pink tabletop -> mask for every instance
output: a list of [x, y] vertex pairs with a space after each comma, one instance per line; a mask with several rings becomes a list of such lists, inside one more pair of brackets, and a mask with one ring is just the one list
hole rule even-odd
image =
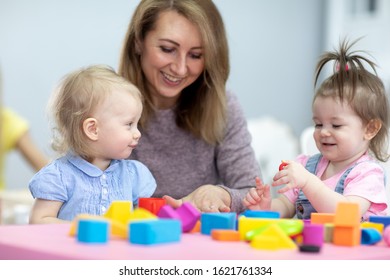
[[132, 244], [124, 239], [111, 239], [107, 244], [91, 244], [79, 243], [76, 238], [68, 235], [70, 224], [56, 224], [54, 225], [12, 225], [0, 226], [0, 259], [22, 259], [26, 260], [31, 259], [48, 260], [74, 259], [78, 260], [85, 259], [91, 260], [98, 259], [124, 260], [124, 259], [147, 260], [241, 260], [262, 259], [271, 260], [306, 259], [319, 259], [326, 260], [343, 259], [352, 260], [375, 259], [385, 259], [390, 260], [390, 248], [383, 242], [373, 245], [365, 245], [353, 247], [337, 246], [330, 244], [324, 244], [320, 253], [302, 253], [297, 250], [284, 250], [270, 251], [254, 249], [247, 243], [243, 241], [235, 242], [227, 242], [215, 241], [210, 236], [197, 233], [184, 233], [180, 242], [176, 243], [169, 243], [149, 246]]

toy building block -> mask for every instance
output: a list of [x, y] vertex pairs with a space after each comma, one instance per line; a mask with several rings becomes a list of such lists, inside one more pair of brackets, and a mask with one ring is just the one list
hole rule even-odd
[[315, 245], [321, 247], [322, 247], [324, 240], [324, 226], [321, 224], [309, 224], [311, 225], [306, 225], [304, 226], [302, 235], [303, 237], [302, 243], [305, 245]]
[[334, 227], [334, 225], [332, 224], [324, 224], [324, 242], [327, 243], [333, 243]]
[[111, 236], [116, 236], [122, 238], [127, 238], [128, 236], [128, 227], [124, 224], [121, 223], [117, 221], [108, 219], [101, 216], [86, 214], [80, 214], [72, 221], [71, 226], [69, 233], [69, 235], [73, 236], [77, 236], [78, 224], [79, 220], [83, 219], [84, 220], [94, 220], [107, 221], [110, 225], [110, 232]]
[[179, 215], [180, 219], [182, 223], [182, 231], [184, 232], [188, 232], [192, 230], [200, 218], [201, 214], [191, 203], [187, 202], [184, 202], [180, 207], [176, 209], [176, 211]]
[[390, 226], [388, 226], [384, 229], [383, 234], [383, 238], [385, 242], [389, 247], [390, 245]]
[[360, 244], [361, 240], [360, 220], [361, 218], [359, 204], [351, 202], [340, 202], [337, 206], [335, 216], [334, 224], [334, 228], [333, 243], [336, 245], [352, 246], [356, 246]]
[[284, 219], [272, 219], [266, 218], [268, 219], [260, 218], [249, 218], [241, 215], [238, 219], [238, 230], [240, 234], [240, 239], [242, 240], [246, 240], [246, 235], [248, 231], [254, 230], [265, 227], [266, 226], [280, 222], [280, 221]]
[[295, 236], [301, 234], [304, 228], [304, 223], [302, 220], [296, 219], [280, 219], [277, 223], [282, 230], [289, 236], [293, 238]]
[[279, 212], [271, 211], [253, 210], [245, 210], [241, 215], [246, 216], [244, 217], [259, 218], [271, 218], [276, 219], [280, 218], [280, 214]]
[[181, 238], [182, 229], [181, 228], [181, 221], [176, 219], [165, 219], [161, 218], [163, 219], [151, 220], [134, 221], [129, 224], [129, 242], [135, 244], [149, 245], [165, 243], [179, 242]]
[[154, 214], [147, 210], [143, 208], [137, 208], [133, 210], [135, 211], [130, 212], [129, 218], [129, 222], [136, 220], [154, 219], [155, 219], [159, 218]]
[[312, 213], [311, 214], [311, 224], [321, 224], [332, 223], [334, 222], [335, 214], [336, 213], [318, 213], [314, 212]]
[[361, 231], [361, 244], [368, 245], [372, 245], [377, 243], [382, 240], [382, 236], [380, 232], [376, 229], [370, 228], [362, 228]]
[[101, 216], [96, 215], [84, 214], [80, 214], [76, 216], [71, 223], [71, 226], [69, 231], [69, 235], [72, 236], [76, 236], [77, 234], [78, 223], [80, 219], [89, 220], [101, 220], [106, 221], [107, 219]]
[[180, 219], [180, 217], [179, 215], [173, 207], [169, 205], [165, 205], [161, 207], [158, 214], [156, 215], [160, 218], [178, 219]]
[[390, 216], [369, 216], [369, 222], [377, 223], [385, 225], [384, 226], [384, 228], [387, 228], [385, 227], [390, 226]]
[[200, 220], [198, 220], [195, 225], [190, 232], [191, 233], [200, 233], [201, 225], [201, 224]]
[[103, 216], [112, 220], [115, 220], [121, 223], [126, 224], [127, 224], [128, 221], [132, 210], [132, 202], [128, 201], [113, 201], [110, 206], [106, 213]]
[[372, 228], [378, 230], [382, 235], [384, 228], [384, 224], [380, 223], [369, 222], [365, 221], [366, 222], [362, 222], [360, 226], [362, 227], [360, 228]]
[[[284, 233], [286, 233], [289, 237], [294, 238], [298, 235], [302, 233], [303, 227], [303, 222], [302, 220], [294, 219], [279, 219], [270, 224], [276, 223], [274, 224], [276, 224], [282, 229]], [[261, 233], [263, 230], [269, 226], [269, 224], [268, 224], [261, 227], [247, 231], [245, 235], [245, 240], [250, 241], [257, 235]]]
[[355, 246], [360, 245], [361, 239], [361, 231], [360, 227], [346, 227], [334, 226], [333, 239], [333, 244], [337, 245], [346, 246]]
[[250, 243], [251, 247], [258, 249], [270, 250], [287, 249], [296, 249], [297, 246], [293, 240], [280, 228], [278, 224], [271, 224], [259, 234], [254, 237]]
[[220, 241], [240, 241], [240, 236], [238, 231], [236, 230], [226, 230], [218, 229], [214, 229], [211, 231], [211, 235], [212, 239]]
[[158, 215], [159, 212], [161, 208], [162, 207], [167, 204], [163, 198], [153, 198], [147, 197], [149, 198], [143, 197], [138, 199], [138, 208], [146, 209], [147, 210], [156, 215]]
[[85, 219], [81, 219], [78, 221], [77, 232], [77, 239], [79, 242], [88, 243], [107, 243], [109, 238], [108, 239], [109, 233], [109, 221]]
[[201, 222], [201, 233], [206, 235], [210, 235], [212, 230], [215, 229], [236, 229], [236, 221], [237, 217], [236, 213], [229, 212], [227, 213], [202, 213], [200, 218]]
[[360, 212], [360, 208], [358, 203], [350, 202], [341, 202], [337, 204], [334, 221], [334, 225], [337, 227], [338, 226], [349, 227], [353, 226], [360, 225], [361, 217]]

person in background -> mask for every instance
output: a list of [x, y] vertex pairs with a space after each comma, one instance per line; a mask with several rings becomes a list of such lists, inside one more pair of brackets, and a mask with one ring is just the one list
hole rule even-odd
[[[334, 213], [339, 202], [353, 202], [359, 204], [362, 220], [366, 221], [372, 215], [386, 216], [387, 202], [385, 188], [385, 173], [378, 161], [386, 162], [389, 157], [388, 152], [389, 104], [382, 81], [377, 75], [374, 63], [358, 52], [352, 52], [351, 48], [357, 41], [350, 43], [345, 39], [341, 44], [338, 52], [326, 52], [320, 59], [317, 66], [315, 80], [315, 86], [326, 63], [334, 61], [335, 65], [333, 74], [322, 82], [317, 90], [312, 103], [313, 118], [315, 129], [313, 136], [317, 147], [320, 153], [313, 156], [300, 155], [295, 161], [285, 161], [283, 165], [273, 178], [272, 186], [278, 186], [285, 185], [278, 191], [282, 194], [273, 200], [270, 195], [269, 185], [264, 185], [258, 177], [256, 181], [256, 188], [251, 189], [243, 200], [243, 204], [251, 210], [272, 210], [280, 212], [282, 217], [292, 217], [296, 215], [301, 219], [310, 219], [312, 212]], [[368, 67], [372, 69], [374, 73], [369, 72]]]
[[34, 171], [38, 171], [48, 163], [49, 161], [48, 157], [41, 151], [31, 136], [28, 123], [23, 117], [10, 108], [2, 105], [2, 76], [0, 72], [0, 191], [6, 189], [5, 176], [4, 177], [6, 155], [11, 151], [18, 151], [32, 168]]
[[203, 212], [212, 212], [243, 211], [242, 200], [249, 188], [254, 186], [253, 178], [261, 175], [260, 168], [256, 160], [244, 115], [236, 96], [225, 89], [230, 70], [227, 40], [223, 20], [215, 4], [210, 0], [169, 1], [161, 0], [142, 0], [138, 5], [133, 15], [126, 34], [120, 59], [119, 73], [140, 88], [145, 100], [144, 110], [140, 122], [140, 127], [143, 137], [137, 150], [130, 157], [146, 164], [156, 178], [157, 188], [153, 197], [163, 197], [170, 206], [177, 207], [187, 201]]
[[132, 160], [126, 160], [138, 144], [141, 134], [137, 127], [142, 111], [142, 96], [137, 88], [127, 80], [117, 74], [112, 68], [102, 65], [95, 65], [72, 72], [65, 76], [51, 100], [51, 110], [54, 116], [55, 126], [53, 141], [53, 149], [59, 152], [61, 156], [39, 171], [30, 181], [29, 188], [35, 200], [30, 217], [30, 223], [58, 223], [71, 221], [79, 214], [103, 215], [110, 206], [113, 201], [131, 201], [134, 208], [138, 204], [138, 197], [151, 197], [156, 187], [155, 180], [147, 167], [138, 161]]

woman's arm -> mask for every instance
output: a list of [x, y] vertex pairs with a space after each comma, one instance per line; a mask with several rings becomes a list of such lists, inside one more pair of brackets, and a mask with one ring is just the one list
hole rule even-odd
[[49, 162], [49, 160], [40, 150], [36, 145], [32, 139], [28, 130], [20, 138], [17, 143], [16, 148], [20, 151], [22, 155], [26, 160], [33, 168], [36, 171], [38, 171], [43, 167]]

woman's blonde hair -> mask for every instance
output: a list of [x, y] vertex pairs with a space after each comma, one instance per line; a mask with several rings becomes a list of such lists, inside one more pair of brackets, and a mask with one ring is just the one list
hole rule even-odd
[[142, 96], [137, 87], [136, 87], [124, 78], [117, 74], [111, 67], [104, 65], [93, 65], [70, 73], [61, 80], [49, 103], [49, 109], [52, 113], [55, 124], [53, 130], [53, 140], [52, 145], [53, 149], [61, 154], [65, 153], [70, 149], [76, 154], [88, 160], [94, 154], [90, 147], [83, 129], [83, 121], [89, 118], [99, 104], [111, 95], [114, 89], [126, 91], [142, 104]]
[[[323, 68], [329, 61], [334, 61], [333, 74], [322, 82], [322, 83], [316, 91], [313, 101], [319, 96], [326, 97], [332, 97], [341, 101], [346, 100], [351, 107], [361, 119], [365, 125], [374, 120], [379, 120], [382, 125], [376, 136], [371, 140], [369, 148], [376, 158], [381, 161], [387, 161], [389, 157], [387, 152], [388, 146], [389, 108], [388, 100], [383, 83], [377, 75], [375, 63], [364, 56], [362, 51], [356, 51], [352, 52], [351, 49], [358, 40], [349, 43], [347, 39], [341, 42], [338, 51], [324, 53], [317, 64], [315, 76], [315, 87]], [[373, 73], [367, 70], [366, 65], [372, 69]]]
[[142, 0], [136, 9], [129, 25], [122, 49], [119, 70], [119, 74], [126, 78], [139, 87], [145, 98], [145, 105], [141, 119], [141, 127], [146, 127], [149, 119], [153, 116], [155, 110], [150, 94], [147, 89], [147, 82], [140, 63], [140, 57], [136, 49], [136, 42], [143, 42], [148, 32], [156, 28], [155, 24], [160, 14], [166, 11], [175, 11], [186, 18], [198, 27], [202, 37], [205, 64], [204, 71], [196, 81], [182, 91], [176, 109], [176, 121], [178, 126], [190, 132], [210, 144], [217, 144], [222, 141], [225, 133], [226, 119], [226, 109], [227, 105], [225, 84], [228, 78], [230, 69], [228, 47], [224, 24], [221, 16], [217, 8], [211, 0]]

